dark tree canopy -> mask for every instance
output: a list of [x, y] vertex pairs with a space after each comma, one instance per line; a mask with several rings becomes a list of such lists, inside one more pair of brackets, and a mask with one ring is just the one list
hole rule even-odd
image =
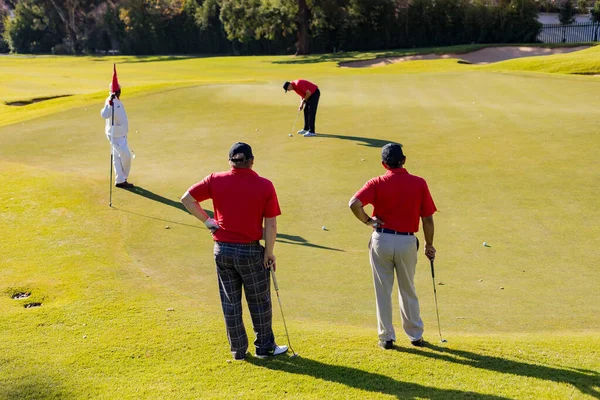
[[[302, 54], [338, 51], [367, 50], [480, 43], [521, 43], [534, 41], [541, 27], [537, 20], [539, 2], [534, 0], [232, 0], [0, 0], [0, 52], [78, 54], [117, 52], [123, 54]], [[566, 0], [564, 4], [569, 3], [574, 11], [572, 0]]]

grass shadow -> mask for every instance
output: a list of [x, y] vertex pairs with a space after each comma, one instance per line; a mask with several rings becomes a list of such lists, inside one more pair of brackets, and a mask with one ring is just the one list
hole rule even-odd
[[332, 365], [301, 357], [290, 358], [282, 356], [266, 360], [248, 357], [246, 361], [258, 367], [295, 374], [310, 376], [317, 379], [337, 383], [363, 391], [394, 396], [403, 399], [411, 399], [424, 398], [438, 400], [446, 400], [450, 398], [466, 398], [480, 400], [494, 400], [507, 399], [503, 397], [450, 389], [441, 389], [408, 382], [399, 381], [387, 376], [346, 366]]
[[[139, 195], [150, 200], [158, 202], [175, 208], [185, 212], [185, 213], [190, 214], [183, 204], [179, 201], [175, 201], [136, 185], [130, 189], [126, 189], [128, 192]], [[131, 214], [147, 218], [179, 225], [198, 228], [201, 226], [192, 225], [164, 219], [134, 212], [132, 211], [116, 207], [111, 207], [117, 210]], [[212, 218], [214, 218], [214, 212], [206, 209], [204, 211]]]
[[276, 241], [280, 243], [287, 244], [297, 245], [315, 248], [321, 249], [330, 250], [341, 252], [345, 252], [344, 250], [330, 247], [313, 244], [309, 242], [301, 236], [283, 234], [278, 232]]
[[372, 138], [352, 136], [331, 134], [323, 133], [318, 133], [316, 137], [339, 139], [344, 140], [348, 140], [358, 142], [359, 145], [369, 147], [380, 148], [389, 143], [396, 143], [395, 141], [376, 139]]
[[9, 382], [0, 386], [0, 399], [58, 399], [67, 398], [62, 388], [62, 384], [56, 379], [48, 375], [41, 374], [30, 374], [12, 382], [14, 383]]
[[132, 188], [127, 190], [132, 193], [136, 194], [151, 200], [176, 208], [189, 214], [188, 210], [185, 207], [180, 201], [175, 201], [155, 193], [140, 186], [137, 185]]
[[360, 56], [363, 53], [355, 52], [350, 53], [342, 52], [334, 53], [316, 55], [302, 56], [295, 56], [296, 58], [292, 60], [278, 61], [273, 61], [272, 64], [310, 64], [326, 62], [338, 62], [351, 61], [355, 58]]
[[431, 358], [505, 374], [515, 375], [534, 378], [559, 383], [565, 383], [577, 388], [580, 392], [597, 399], [600, 399], [600, 372], [587, 370], [575, 369], [567, 369], [533, 364], [497, 357], [484, 355], [471, 352], [443, 347], [428, 343], [425, 348], [436, 351], [432, 352], [413, 348], [394, 347], [397, 351]]
[[[139, 213], [125, 209], [114, 206], [113, 205], [112, 209], [122, 212], [134, 215], [145, 218], [177, 225], [195, 228], [202, 228], [202, 226], [183, 223], [166, 219]], [[210, 211], [204, 210], [208, 213]]]
[[107, 54], [107, 55], [98, 56], [92, 60], [95, 61], [105, 61], [105, 57], [110, 58], [115, 57], [119, 57], [123, 58], [118, 61], [119, 64], [140, 63], [156, 62], [175, 61], [199, 58], [214, 57], [214, 55], [208, 55], [204, 56], [200, 55], [174, 55], [170, 56], [166, 55], [162, 56], [147, 56], [127, 57], [120, 54], [115, 56]]

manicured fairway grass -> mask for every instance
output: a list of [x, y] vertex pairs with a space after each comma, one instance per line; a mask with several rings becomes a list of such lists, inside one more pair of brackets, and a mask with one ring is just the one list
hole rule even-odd
[[[595, 78], [518, 71], [554, 71], [564, 57], [589, 72], [595, 70], [596, 48], [581, 53], [516, 61], [480, 66], [459, 65], [455, 60], [421, 61], [363, 70], [339, 69], [334, 62], [289, 64], [291, 57], [179, 59], [0, 58], [2, 102], [73, 93], [77, 95], [17, 108], [0, 105], [0, 219], [3, 232], [0, 249], [0, 398], [406, 398], [551, 399], [600, 397], [599, 292], [598, 206], [600, 165], [596, 150], [600, 142], [598, 84]], [[287, 323], [298, 358], [229, 363], [208, 232], [181, 207], [177, 199], [189, 186], [211, 172], [226, 169], [227, 149], [238, 139], [253, 145], [256, 171], [274, 181], [284, 214], [279, 218], [278, 279]], [[416, 280], [429, 348], [413, 349], [402, 334], [397, 317], [398, 349], [387, 353], [376, 347], [374, 298], [366, 247], [370, 231], [353, 219], [346, 202], [367, 179], [380, 173], [379, 148], [389, 141], [404, 143], [408, 170], [426, 178], [440, 212], [436, 216], [436, 279], [442, 329], [448, 343], [439, 345], [429, 264], [420, 256]], [[123, 99], [130, 118], [130, 144], [136, 155], [131, 176], [138, 191], [113, 191], [113, 210], [108, 207], [109, 150], [99, 113], [115, 59], [124, 90]], [[322, 89], [316, 138], [288, 137], [296, 114], [297, 95], [281, 90], [282, 81], [300, 76], [315, 81]], [[287, 342], [277, 304], [273, 306], [278, 343]], [[32, 292], [29, 299], [12, 300], [13, 293]], [[24, 309], [27, 302], [42, 302], [39, 308]]]

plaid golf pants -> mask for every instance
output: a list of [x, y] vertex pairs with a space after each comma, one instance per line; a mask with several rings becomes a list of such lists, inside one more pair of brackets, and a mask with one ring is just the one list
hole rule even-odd
[[270, 287], [270, 272], [264, 268], [263, 260], [264, 248], [258, 244], [252, 245], [219, 242], [215, 242], [214, 251], [222, 307], [231, 351], [234, 357], [245, 355], [248, 348], [248, 339], [242, 317], [242, 286], [244, 291], [251, 317], [256, 339], [254, 343], [257, 354], [266, 354], [276, 346], [272, 326], [272, 311]]

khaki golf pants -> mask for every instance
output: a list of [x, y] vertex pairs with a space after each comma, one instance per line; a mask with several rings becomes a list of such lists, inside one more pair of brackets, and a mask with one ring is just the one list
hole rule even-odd
[[379, 340], [397, 340], [392, 322], [392, 293], [394, 281], [394, 274], [397, 275], [402, 325], [405, 332], [411, 341], [422, 338], [423, 332], [423, 323], [420, 316], [419, 304], [414, 285], [414, 278], [417, 260], [417, 238], [413, 236], [396, 235], [392, 234], [373, 232], [370, 243], [370, 261], [373, 272], [377, 311]]

